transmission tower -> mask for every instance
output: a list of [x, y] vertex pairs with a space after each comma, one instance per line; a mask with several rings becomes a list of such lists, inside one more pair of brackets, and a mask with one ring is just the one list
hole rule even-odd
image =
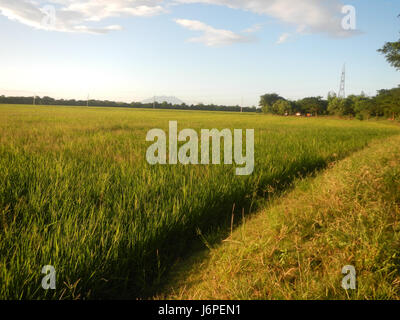
[[345, 66], [344, 64], [342, 72], [341, 79], [340, 87], [338, 95], [339, 98], [345, 98], [346, 96], [345, 92], [345, 88], [346, 72]]

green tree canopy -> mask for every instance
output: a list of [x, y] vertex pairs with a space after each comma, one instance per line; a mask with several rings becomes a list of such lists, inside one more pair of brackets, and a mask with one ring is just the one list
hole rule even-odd
[[368, 97], [363, 96], [359, 96], [361, 97], [355, 102], [354, 107], [354, 111], [359, 119], [361, 120], [365, 118], [368, 119], [376, 112], [374, 100]]
[[337, 115], [339, 116], [354, 115], [354, 105], [355, 101], [354, 100], [354, 96], [348, 96], [350, 97], [344, 99], [342, 98], [335, 98], [331, 99], [328, 105], [328, 112], [331, 114]]
[[272, 109], [275, 114], [284, 115], [288, 114], [288, 115], [292, 113], [292, 106], [290, 102], [285, 100], [280, 99], [273, 104]]
[[391, 117], [393, 120], [400, 115], [400, 87], [396, 88], [395, 88], [388, 90], [382, 90], [378, 91], [378, 96], [377, 94], [376, 100], [383, 110], [386, 115]]
[[327, 102], [322, 97], [318, 96], [319, 97], [308, 97], [301, 100], [296, 103], [300, 106], [300, 109], [304, 112], [312, 113], [312, 114], [316, 115], [325, 113], [327, 109]]
[[388, 42], [380, 49], [377, 51], [385, 55], [386, 58], [389, 63], [398, 70], [400, 71], [400, 40], [396, 42]]
[[386, 42], [384, 46], [380, 49], [377, 51], [385, 55], [386, 58], [389, 63], [398, 70], [400, 71], [400, 40], [396, 41], [398, 42]]
[[271, 93], [273, 94], [266, 94], [260, 97], [260, 101], [259, 105], [262, 107], [262, 111], [265, 113], [273, 113], [272, 108], [273, 104], [279, 100], [285, 100], [284, 98], [275, 93]]

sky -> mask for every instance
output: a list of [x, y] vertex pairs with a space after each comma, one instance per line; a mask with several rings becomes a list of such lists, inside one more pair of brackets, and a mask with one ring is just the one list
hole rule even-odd
[[373, 96], [379, 89], [397, 87], [400, 83], [400, 73], [390, 66], [377, 50], [387, 41], [397, 41], [400, 37], [400, 0], [153, 0], [0, 0], [0, 95], [49, 96], [56, 98], [105, 99], [128, 102], [141, 101], [153, 96], [175, 96], [187, 103], [207, 103], [250, 106], [258, 104], [260, 95], [275, 92], [288, 99], [296, 99], [309, 96], [327, 96], [328, 92], [339, 90], [341, 70], [346, 63], [346, 94], [358, 94], [362, 91]]

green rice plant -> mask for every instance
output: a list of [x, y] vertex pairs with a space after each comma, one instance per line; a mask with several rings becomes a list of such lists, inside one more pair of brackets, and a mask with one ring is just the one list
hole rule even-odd
[[[160, 286], [163, 278], [177, 259], [190, 253], [199, 239], [198, 230], [205, 235], [221, 225], [230, 225], [233, 205], [240, 213], [244, 207], [247, 211], [255, 201], [275, 195], [289, 186], [295, 179], [323, 168], [329, 164], [367, 146], [372, 141], [400, 133], [399, 128], [384, 122], [367, 122], [336, 120], [327, 118], [309, 119], [285, 118], [252, 114], [122, 109], [116, 108], [42, 107], [1, 105], [0, 110], [0, 299], [66, 299], [133, 298], [148, 297]], [[235, 176], [235, 166], [219, 165], [162, 165], [150, 166], [145, 159], [147, 147], [146, 134], [152, 128], [167, 129], [169, 120], [176, 120], [180, 129], [255, 129], [255, 170], [251, 176]], [[43, 265], [53, 265], [57, 272], [57, 290], [43, 290], [41, 285]]]

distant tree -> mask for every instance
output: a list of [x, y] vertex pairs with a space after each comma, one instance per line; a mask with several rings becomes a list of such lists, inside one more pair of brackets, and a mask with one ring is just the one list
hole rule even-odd
[[341, 116], [355, 116], [354, 107], [356, 100], [357, 102], [356, 97], [358, 96], [350, 96], [346, 98], [345, 99], [336, 97], [336, 98], [331, 99], [328, 104], [328, 113], [331, 114]]
[[322, 114], [326, 113], [328, 102], [321, 97], [319, 96], [317, 97], [308, 97], [298, 101], [297, 103], [300, 107], [301, 111], [305, 113], [309, 113], [313, 114], [317, 116], [320, 114]]
[[284, 115], [288, 114], [288, 115], [292, 113], [292, 104], [288, 101], [280, 99], [274, 103], [272, 107], [273, 113], [280, 115]]
[[162, 102], [160, 107], [164, 109], [168, 109], [170, 106], [170, 104], [166, 101], [164, 101]]
[[344, 114], [343, 105], [343, 99], [336, 97], [335, 97], [331, 99], [330, 100], [328, 103], [328, 110], [329, 114], [334, 115], [342, 116]]
[[376, 100], [385, 115], [393, 120], [399, 116], [400, 114], [400, 87], [388, 90], [382, 90], [378, 91], [378, 96], [377, 94]]
[[[157, 102], [153, 104], [153, 102], [146, 103], [138, 102], [134, 102], [128, 103], [119, 101], [99, 100], [92, 100], [88, 101], [90, 106], [107, 107], [115, 107], [134, 108], [149, 109], [154, 107], [160, 109], [196, 110], [222, 111], [223, 112], [249, 112], [256, 113], [261, 111], [255, 107], [249, 107], [231, 106], [217, 105], [213, 104], [207, 105], [203, 104], [193, 105], [187, 105], [183, 102], [181, 105], [173, 104], [166, 102], [161, 103]], [[87, 100], [79, 100], [71, 99], [67, 100], [63, 99], [54, 99], [50, 97], [36, 97], [36, 105], [50, 105], [73, 106], [87, 106]], [[7, 97], [3, 95], [0, 98], [0, 104], [33, 104], [33, 97]]]
[[50, 97], [46, 96], [42, 98], [41, 97], [40, 104], [47, 105], [51, 105], [55, 103], [55, 99], [54, 99]]
[[277, 102], [279, 100], [285, 100], [284, 98], [275, 93], [271, 93], [273, 94], [266, 94], [260, 97], [260, 102], [259, 104], [262, 109], [263, 112], [266, 113], [273, 113], [272, 107], [276, 101]]
[[351, 95], [346, 98], [342, 100], [342, 107], [343, 115], [354, 116], [355, 114], [354, 109], [355, 103], [359, 100], [359, 96], [353, 95]]
[[328, 103], [334, 99], [335, 98], [337, 98], [337, 94], [334, 92], [332, 91], [328, 93], [327, 98]]
[[357, 118], [361, 120], [365, 119], [369, 120], [370, 117], [375, 114], [375, 104], [373, 99], [361, 95], [359, 99], [355, 102], [354, 107], [354, 111], [356, 115]]

